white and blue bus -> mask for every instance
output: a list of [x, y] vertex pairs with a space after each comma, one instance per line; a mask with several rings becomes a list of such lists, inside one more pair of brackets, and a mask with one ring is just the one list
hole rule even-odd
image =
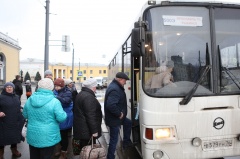
[[[217, 158], [229, 156], [236, 156], [240, 155], [240, 42], [240, 1], [230, 2], [231, 0], [208, 1], [204, 0], [171, 0], [169, 1], [150, 1], [144, 7], [129, 36], [109, 64], [109, 79], [112, 80], [117, 72], [122, 71], [129, 75], [130, 79], [125, 86], [128, 101], [129, 115], [133, 122], [132, 133], [132, 141], [138, 145], [136, 147], [143, 159], [186, 159]], [[163, 66], [167, 68], [166, 62], [171, 61], [175, 64], [171, 73], [172, 77], [171, 84], [162, 85], [152, 91], [147, 85], [148, 81], [155, 75], [158, 69]]]

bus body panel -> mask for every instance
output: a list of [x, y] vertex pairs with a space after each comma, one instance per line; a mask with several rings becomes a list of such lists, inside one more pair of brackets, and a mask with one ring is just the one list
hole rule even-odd
[[[144, 158], [149, 158], [155, 150], [160, 150], [166, 153], [164, 159], [169, 157], [170, 158], [188, 159], [197, 158], [209, 158], [225, 156], [229, 156], [240, 155], [240, 141], [236, 140], [240, 132], [240, 127], [238, 126], [240, 123], [239, 96], [237, 95], [229, 97], [230, 96], [206, 97], [194, 97], [188, 105], [180, 105], [179, 102], [183, 99], [161, 98], [154, 98], [147, 96], [142, 90], [139, 95], [141, 96], [139, 105], [140, 107], [140, 114], [141, 132], [144, 132], [144, 128], [149, 127], [173, 126], [176, 130], [176, 140], [167, 140], [151, 141], [144, 138], [144, 133], [141, 134], [142, 138], [142, 150], [147, 152], [142, 152]], [[205, 150], [203, 150], [203, 145], [195, 148], [192, 144], [192, 140], [198, 136], [202, 141], [219, 141], [231, 138], [233, 146], [224, 148]], [[214, 128], [214, 121], [218, 118], [222, 118], [224, 121], [224, 126], [220, 129]], [[188, 106], [193, 107], [193, 109], [188, 108]]]
[[[157, 1], [157, 7], [147, 5], [143, 6], [141, 13], [146, 15], [146, 10], [159, 7], [163, 12], [156, 10], [149, 13], [150, 18], [140, 15], [138, 20], [146, 24], [145, 32], [141, 32], [145, 37], [141, 40], [145, 42], [148, 40], [152, 47], [152, 51], [145, 51], [140, 57], [133, 57], [130, 59], [127, 57], [131, 51], [128, 50], [131, 44], [131, 34], [127, 39], [122, 46], [109, 65], [109, 77], [114, 77], [117, 71], [121, 71], [130, 74], [130, 79], [124, 87], [127, 96], [128, 116], [133, 122], [132, 140], [136, 134], [140, 136], [141, 154], [144, 159], [153, 159], [153, 154], [157, 151], [163, 152], [162, 159], [188, 159], [213, 158], [240, 155], [240, 143], [239, 139], [240, 131], [240, 104], [238, 83], [240, 78], [239, 55], [240, 41], [238, 37], [239, 30], [233, 24], [239, 24], [237, 14], [232, 14], [239, 10], [240, 6], [236, 6], [240, 3], [239, 1], [218, 0], [204, 1], [188, 0], [172, 0], [171, 2], [184, 2], [180, 4], [160, 5], [162, 1]], [[155, 70], [161, 63], [162, 57], [161, 51], [166, 53], [166, 58], [182, 56], [182, 61], [187, 58], [187, 55], [197, 55], [191, 57], [192, 61], [183, 65], [177, 65], [177, 59], [175, 65], [177, 71], [175, 75], [179, 77], [177, 82], [188, 86], [189, 90], [183, 93], [180, 88], [178, 93], [174, 94], [175, 89], [170, 89], [169, 93], [166, 87], [161, 88], [160, 93], [156, 94], [147, 92], [145, 84], [148, 79], [155, 74]], [[181, 105], [180, 103], [196, 84], [199, 78], [193, 80], [194, 64], [194, 60], [199, 62], [199, 70], [206, 66], [210, 66], [209, 76], [199, 86], [203, 94], [199, 94], [199, 89], [192, 96], [189, 103]], [[188, 25], [180, 26], [176, 23], [172, 25], [168, 25], [160, 21], [165, 17], [172, 17], [175, 19], [182, 16], [182, 18], [199, 17], [203, 19], [201, 25], [197, 26], [192, 26]], [[230, 67], [233, 77], [229, 73], [225, 76], [228, 86], [221, 76], [221, 72], [226, 73], [230, 71], [221, 69], [221, 62], [225, 63], [224, 67]], [[170, 133], [169, 137], [161, 138], [157, 137], [157, 131], [167, 129]], [[147, 133], [148, 129], [153, 130], [153, 139], [149, 139]], [[164, 48], [160, 48], [165, 45], [160, 40], [169, 37], [169, 40], [164, 41], [170, 45]], [[187, 80], [182, 80], [187, 71], [193, 74], [188, 75]], [[229, 18], [229, 25], [233, 28], [224, 27], [224, 25]], [[182, 36], [171, 36], [181, 31], [186, 34], [178, 34]], [[202, 143], [194, 146], [195, 138]], [[202, 43], [195, 48], [191, 46], [195, 43]], [[188, 7], [192, 9], [191, 15], [188, 11], [185, 11]], [[185, 5], [185, 2], [199, 2], [190, 4]], [[172, 53], [178, 50], [180, 55]], [[145, 23], [144, 18], [150, 20]], [[225, 6], [221, 4], [233, 4]], [[129, 62], [132, 66], [129, 70]], [[140, 131], [136, 132], [138, 126]], [[214, 3], [208, 6], [207, 3]], [[222, 54], [223, 58], [219, 60], [218, 55], [220, 59]], [[165, 97], [165, 90], [168, 94]], [[146, 30], [152, 27], [152, 30]], [[203, 84], [208, 81], [207, 85]], [[150, 23], [150, 27], [146, 25]]]

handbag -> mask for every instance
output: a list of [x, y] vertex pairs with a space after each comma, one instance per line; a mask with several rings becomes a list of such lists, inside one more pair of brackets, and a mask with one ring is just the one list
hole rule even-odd
[[89, 141], [89, 143], [91, 139], [92, 141], [91, 145], [84, 146], [81, 151], [80, 155], [80, 159], [106, 159], [106, 153], [105, 149], [100, 143], [98, 139], [97, 138], [98, 144], [93, 144], [93, 136]]
[[73, 138], [72, 141], [72, 146], [74, 157], [76, 155], [80, 155], [81, 150], [80, 145], [80, 140], [77, 140]]
[[32, 92], [26, 92], [26, 96], [31, 96], [32, 94]]
[[21, 133], [24, 138], [26, 137], [27, 133], [27, 121], [26, 121], [22, 129], [22, 132]]

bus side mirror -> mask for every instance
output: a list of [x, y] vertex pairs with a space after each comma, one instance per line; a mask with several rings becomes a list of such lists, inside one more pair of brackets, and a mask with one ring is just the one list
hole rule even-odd
[[143, 28], [142, 27], [138, 27], [133, 29], [132, 30], [131, 45], [131, 52], [132, 56], [137, 57], [144, 55], [145, 50], [144, 45], [144, 40], [143, 36], [140, 35], [144, 35], [144, 31], [145, 32]]

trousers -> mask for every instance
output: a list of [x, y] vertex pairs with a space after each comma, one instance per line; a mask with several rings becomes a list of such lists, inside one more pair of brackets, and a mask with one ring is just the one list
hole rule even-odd
[[53, 155], [54, 151], [54, 149], [55, 145], [49, 147], [41, 148], [37, 148], [30, 145], [29, 144], [30, 154], [30, 159], [51, 159]]
[[[110, 140], [108, 150], [107, 159], [115, 159], [115, 154], [116, 148], [118, 141], [118, 136], [120, 129], [121, 126], [120, 125], [118, 126], [109, 126], [110, 130]], [[126, 118], [125, 118], [122, 123], [123, 127], [123, 147], [124, 147], [130, 143], [131, 143], [130, 137], [131, 133], [132, 123], [130, 119]]]

